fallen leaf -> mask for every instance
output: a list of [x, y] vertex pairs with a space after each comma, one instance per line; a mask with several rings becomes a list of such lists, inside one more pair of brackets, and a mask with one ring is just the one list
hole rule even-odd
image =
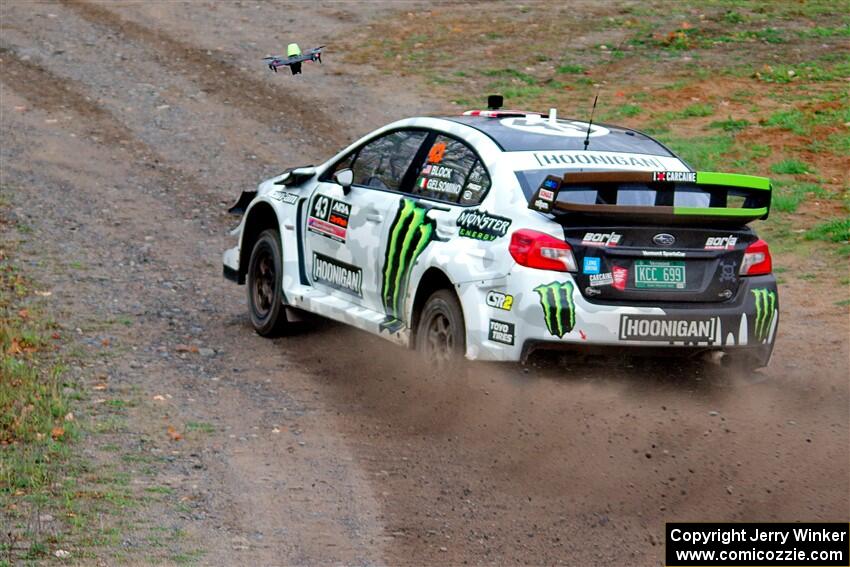
[[51, 336], [51, 338], [57, 340], [61, 338], [61, 336], [59, 332], [53, 332]]
[[74, 417], [73, 413], [70, 412], [66, 414], [64, 418], [65, 421], [74, 421], [75, 418]]
[[152, 400], [163, 401], [165, 400], [164, 396], [160, 395], [155, 395]]
[[48, 297], [52, 295], [52, 292], [48, 291], [35, 291], [35, 294], [42, 297]]
[[108, 386], [105, 384], [97, 384], [93, 386], [94, 391], [95, 390], [102, 391], [102, 390], [106, 390]]
[[168, 426], [167, 431], [168, 434], [172, 440], [173, 441], [178, 441], [182, 439], [184, 437], [172, 426]]
[[102, 346], [107, 347], [110, 345], [110, 339], [108, 338], [104, 338], [101, 342]]
[[64, 436], [65, 432], [64, 428], [57, 426], [51, 430], [51, 436], [54, 440], [58, 440]]
[[18, 314], [21, 319], [25, 319], [29, 318], [29, 314], [28, 309], [24, 308], [19, 310]]
[[14, 356], [14, 355], [19, 354], [23, 352], [21, 348], [20, 344], [17, 338], [13, 338], [10, 345], [7, 350], [7, 354]]

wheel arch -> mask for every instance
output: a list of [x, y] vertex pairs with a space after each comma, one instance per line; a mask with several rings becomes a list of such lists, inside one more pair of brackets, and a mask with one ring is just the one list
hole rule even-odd
[[238, 276], [240, 285], [245, 283], [251, 253], [256, 242], [260, 234], [265, 230], [273, 228], [280, 233], [280, 224], [276, 213], [272, 205], [264, 201], [259, 201], [253, 206], [249, 210], [243, 226], [242, 236], [240, 245], [239, 266], [239, 271]]
[[463, 312], [463, 305], [451, 280], [440, 268], [434, 267], [429, 267], [423, 274], [418, 283], [411, 310], [410, 325], [410, 340], [409, 344], [412, 348], [416, 343], [416, 334], [420, 316], [427, 300], [433, 293], [441, 289], [450, 290], [456, 297], [461, 308], [461, 313], [464, 319], [464, 327], [466, 318]]

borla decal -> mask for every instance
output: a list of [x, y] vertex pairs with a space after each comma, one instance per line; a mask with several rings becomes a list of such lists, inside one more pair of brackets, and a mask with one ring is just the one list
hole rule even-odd
[[313, 255], [313, 281], [356, 296], [361, 297], [362, 271], [360, 268], [314, 252]]
[[382, 301], [387, 317], [381, 325], [381, 330], [397, 331], [404, 325], [402, 319], [410, 272], [419, 256], [431, 242], [438, 239], [436, 235], [436, 221], [426, 216], [431, 207], [413, 200], [404, 198], [399, 201], [399, 208], [390, 226], [382, 276]]
[[544, 319], [549, 333], [560, 338], [571, 331], [575, 325], [575, 307], [573, 297], [574, 285], [570, 282], [553, 282], [548, 284], [539, 286], [533, 290], [540, 295], [540, 303], [544, 313]]
[[307, 220], [307, 227], [310, 231], [343, 243], [345, 242], [350, 213], [350, 204], [336, 200], [325, 195], [319, 194], [314, 197], [310, 210], [310, 215]]
[[505, 236], [512, 221], [507, 218], [488, 214], [486, 211], [476, 209], [462, 212], [457, 219], [456, 223], [459, 228], [459, 236], [485, 241], [491, 241], [497, 238]]
[[766, 342], [777, 310], [776, 299], [776, 292], [772, 290], [764, 288], [750, 290], [755, 297], [755, 305], [756, 317], [754, 330], [754, 336], [757, 342]]

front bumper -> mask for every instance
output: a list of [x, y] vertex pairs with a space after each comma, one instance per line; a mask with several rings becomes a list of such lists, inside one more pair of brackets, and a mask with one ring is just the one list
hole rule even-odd
[[223, 270], [223, 274], [225, 278], [241, 285], [245, 283], [245, 278], [243, 274], [240, 274], [239, 265], [239, 247], [235, 247], [225, 251], [222, 258]]
[[[770, 275], [742, 278], [736, 295], [728, 301], [713, 303], [689, 303], [647, 304], [639, 302], [590, 302], [582, 295], [570, 274], [537, 270], [516, 266], [508, 276], [499, 281], [463, 286], [460, 291], [467, 327], [467, 356], [474, 359], [489, 360], [522, 360], [534, 349], [590, 346], [629, 347], [630, 351], [679, 350], [683, 353], [708, 350], [745, 351], [764, 364], [769, 360], [778, 327], [779, 307], [775, 277]], [[511, 296], [511, 310], [493, 307], [487, 296], [492, 291]]]

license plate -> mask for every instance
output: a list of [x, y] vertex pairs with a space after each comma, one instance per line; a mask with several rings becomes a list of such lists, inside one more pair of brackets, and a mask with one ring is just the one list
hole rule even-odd
[[635, 287], [642, 289], [684, 289], [686, 284], [686, 277], [685, 262], [679, 261], [653, 261], [639, 260], [635, 262]]

